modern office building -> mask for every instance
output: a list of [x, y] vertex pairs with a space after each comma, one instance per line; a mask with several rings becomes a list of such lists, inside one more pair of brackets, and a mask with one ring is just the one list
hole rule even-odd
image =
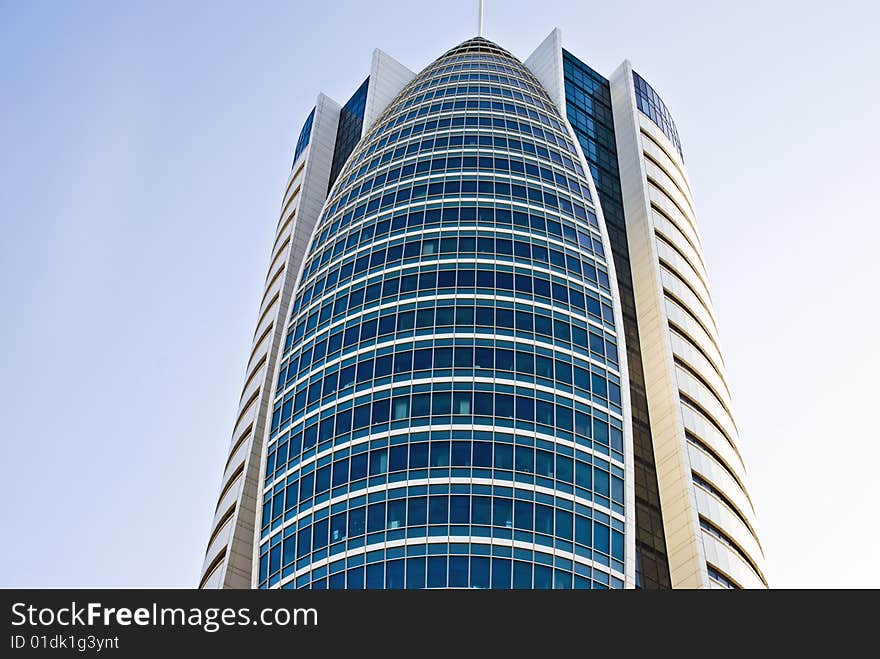
[[367, 78], [343, 106], [320, 94], [297, 141], [200, 583], [203, 588], [574, 588], [765, 587], [763, 557], [750, 501], [680, 138], [669, 111], [653, 88], [626, 61], [607, 79], [566, 50], [556, 29], [524, 62], [481, 36], [457, 45], [417, 74], [378, 50]]

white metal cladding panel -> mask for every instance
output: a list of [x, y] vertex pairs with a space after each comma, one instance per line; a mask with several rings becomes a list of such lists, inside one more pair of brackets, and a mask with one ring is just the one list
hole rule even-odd
[[241, 473], [231, 482], [233, 483], [218, 502], [214, 522], [215, 526], [226, 513], [238, 500], [240, 496], [244, 480]]
[[751, 502], [743, 489], [724, 467], [712, 456], [693, 444], [689, 444], [688, 449], [691, 466], [693, 470], [719, 490], [724, 493], [740, 514], [744, 516], [754, 531], [755, 528], [754, 511]]
[[286, 238], [290, 236], [292, 227], [296, 217], [301, 195], [301, 182], [298, 182], [283, 216], [282, 216], [278, 222], [275, 239], [274, 239], [271, 252], [271, 263], [270, 272], [274, 269], [276, 258], [280, 251], [280, 247]]
[[652, 208], [652, 220], [655, 227], [655, 231], [678, 248], [684, 255], [691, 267], [703, 281], [708, 285], [708, 279], [706, 271], [699, 252], [694, 245], [683, 232], [681, 228], [655, 209]]
[[273, 325], [278, 318], [279, 308], [278, 302], [280, 296], [273, 295], [266, 299], [260, 309], [259, 324], [255, 333], [255, 337], [260, 337], [265, 333], [270, 325]]
[[[227, 466], [224, 472], [221, 488], [225, 487], [231, 476], [244, 462], [247, 456], [248, 448], [250, 444], [249, 437], [245, 437], [244, 441], [240, 442], [228, 459]], [[248, 430], [247, 435], [252, 434], [252, 430]], [[242, 437], [239, 434], [238, 438]]]
[[208, 579], [206, 580], [202, 586], [203, 589], [215, 589], [222, 588], [222, 581], [223, 571], [221, 568], [222, 566], [214, 570]]
[[693, 227], [696, 234], [699, 235], [698, 225], [692, 209], [691, 209], [688, 198], [675, 186], [667, 174], [653, 162], [649, 160], [645, 160], [646, 175], [674, 204]]
[[675, 324], [679, 328], [704, 351], [723, 374], [724, 362], [723, 357], [717, 345], [701, 324], [696, 321], [679, 303], [671, 298], [665, 297], [665, 309], [668, 321]]
[[227, 546], [225, 561], [226, 562], [223, 588], [249, 588], [250, 579], [253, 529], [256, 510], [255, 492], [257, 488], [258, 472], [262, 447], [257, 438], [261, 436], [265, 425], [265, 407], [255, 428], [255, 438], [250, 444], [250, 451], [244, 466], [242, 487], [233, 518], [230, 541]]
[[[296, 220], [298, 208], [301, 198], [301, 181], [294, 190], [295, 195], [292, 199], [285, 215], [279, 223], [271, 254], [269, 272], [273, 272], [280, 265], [279, 261], [279, 257], [288, 251], [287, 245], [285, 244], [292, 235], [293, 227]], [[309, 146], [304, 153], [304, 157], [306, 157]], [[302, 173], [299, 178], [302, 179]]]
[[[685, 270], [698, 280], [701, 286], [708, 290], [709, 286], [709, 279], [700, 259], [699, 253], [677, 226], [671, 222], [666, 216], [652, 208], [651, 217], [654, 223], [654, 234], [659, 242], [668, 243], [667, 248], [673, 248], [678, 253], [678, 257], [687, 263]], [[711, 292], [707, 299], [711, 300]]]
[[[249, 359], [245, 373], [245, 380], [240, 398], [239, 414], [243, 410], [245, 405], [250, 399], [254, 391], [254, 383], [260, 384], [257, 374], [257, 370], [263, 367], [268, 358], [268, 351], [273, 339], [273, 333], [271, 329], [277, 320], [278, 310], [276, 291], [269, 300], [275, 300], [260, 311], [262, 322], [257, 328], [252, 346], [251, 355]], [[233, 436], [233, 441], [238, 437], [237, 433]]]
[[566, 107], [563, 68], [561, 31], [557, 28], [552, 31], [523, 63], [532, 71], [557, 106], [562, 116], [566, 116]]
[[690, 343], [675, 332], [671, 332], [670, 337], [674, 354], [700, 375], [712, 388], [715, 393], [719, 396], [722, 402], [730, 408], [731, 404], [729, 393], [726, 383], [708, 360]]
[[702, 324], [712, 340], [720, 348], [720, 341], [714, 319], [708, 312], [703, 304], [677, 274], [669, 270], [658, 263], [657, 266], [660, 272], [660, 279], [664, 288], [686, 307]]
[[286, 260], [289, 250], [291, 231], [291, 225], [287, 225], [281, 234], [278, 235], [280, 239], [273, 250], [273, 254], [270, 265], [269, 272], [275, 272]]
[[229, 516], [222, 525], [215, 530], [216, 535], [208, 547], [206, 552], [202, 570], [207, 569], [219, 552], [226, 548], [231, 537], [234, 525], [232, 524], [233, 520], [233, 516]]
[[[663, 189], [649, 181], [646, 183], [649, 202], [654, 206], [670, 217], [675, 224], [680, 230], [689, 240], [697, 251], [700, 260], [705, 271], [705, 261], [701, 252], [701, 241], [691, 219], [684, 215], [684, 213], [676, 206]], [[652, 212], [657, 213], [656, 208]]]
[[685, 428], [699, 438], [723, 458], [742, 482], [746, 486], [745, 475], [745, 470], [739, 453], [725, 437], [701, 414], [688, 405], [682, 405], [682, 416]]
[[[211, 543], [205, 556], [202, 568], [202, 578], [203, 580], [208, 569], [213, 567], [210, 572], [211, 576], [210, 582], [220, 584], [215, 587], [222, 588], [223, 580], [226, 570], [226, 553], [228, 549], [228, 543], [217, 545]], [[215, 561], [220, 555], [224, 555], [219, 564]], [[201, 588], [206, 588], [207, 581], [200, 585]], [[230, 531], [233, 526], [229, 523]]]
[[694, 208], [692, 193], [688, 176], [676, 150], [670, 151], [662, 145], [666, 140], [662, 132], [651, 121], [646, 124], [641, 124], [640, 130], [648, 135], [646, 140], [643, 135], [642, 144], [643, 151], [652, 158], [663, 168], [678, 187], [682, 189], [689, 199]]
[[[254, 394], [258, 393], [260, 389], [264, 384], [266, 369], [265, 363], [262, 363], [258, 368], [250, 373], [247, 381], [247, 385], [243, 391], [242, 398], [245, 401], [250, 399]], [[259, 357], [253, 361], [259, 363]], [[246, 420], [242, 417], [242, 423]]]
[[674, 301], [703, 325], [711, 340], [720, 349], [720, 342], [714, 317], [701, 299], [688, 284], [684, 277], [676, 270], [674, 266], [666, 261], [658, 261], [657, 263], [660, 273], [661, 280], [664, 290], [664, 297]]
[[367, 132], [391, 102], [415, 76], [414, 72], [380, 49], [376, 49], [373, 53], [362, 127], [362, 135]]
[[700, 405], [715, 420], [735, 443], [738, 438], [737, 429], [729, 412], [723, 407], [715, 396], [698, 380], [677, 365], [675, 371], [680, 391]]
[[712, 339], [720, 350], [722, 342], [718, 336], [718, 328], [715, 323], [715, 318], [709, 311], [701, 299], [696, 296], [678, 272], [658, 262], [657, 266], [660, 271], [660, 279], [664, 288], [674, 295], [677, 299], [684, 303], [687, 309], [702, 323]]
[[[671, 196], [693, 220], [695, 228], [699, 228], [696, 221], [695, 206], [690, 191], [690, 186], [685, 177], [676, 175], [676, 169], [660, 168], [655, 161], [663, 163], [663, 157], [655, 157], [657, 144], [669, 143], [667, 138], [651, 120], [639, 112], [640, 143], [645, 166], [646, 175], [659, 181]], [[646, 133], [651, 137], [647, 137], [641, 133]]]
[[247, 398], [242, 405], [239, 420], [235, 427], [235, 433], [236, 435], [250, 424], [252, 424], [256, 418], [260, 400], [259, 395], [255, 398], [250, 399], [250, 403]]
[[751, 567], [734, 551], [715, 537], [703, 531], [702, 537], [707, 562], [719, 569], [738, 583], [742, 587], [752, 589], [762, 589], [766, 587]]
[[[679, 354], [675, 352], [675, 371], [679, 389], [682, 394], [702, 407], [701, 411], [714, 421], [728, 434], [731, 441], [735, 444], [738, 440], [738, 430], [734, 420], [732, 411], [723, 392], [719, 393], [706, 378], [701, 379], [702, 373]], [[672, 334], [670, 338], [676, 338]]]
[[748, 527], [723, 503], [702, 488], [697, 485], [696, 489], [696, 497], [699, 513], [733, 540], [760, 569], [761, 562], [763, 558], [763, 552]]
[[[273, 337], [272, 332], [266, 332], [264, 330], [253, 350], [252, 356], [248, 366], [255, 365], [261, 361], [264, 357], [268, 359], [268, 353]], [[250, 368], [248, 378], [251, 379], [253, 372], [253, 368]]]
[[657, 239], [657, 250], [659, 258], [666, 262], [684, 282], [692, 288], [695, 295], [709, 315], [714, 319], [711, 304], [711, 297], [705, 283], [697, 274], [690, 262], [682, 257], [669, 243], [662, 239]]
[[307, 156], [304, 152], [299, 160], [300, 164], [296, 165], [289, 180], [282, 203], [282, 212], [278, 223], [279, 227], [286, 223], [287, 221], [294, 212], [294, 207], [291, 202], [293, 198], [301, 193], [301, 187], [303, 178], [302, 176], [305, 166]]
[[[265, 304], [266, 303], [273, 299], [276, 294], [280, 295], [284, 282], [283, 272], [285, 267], [282, 264], [277, 270], [273, 271], [268, 283], [268, 286], [265, 290], [263, 299]], [[275, 303], [277, 307], [278, 302], [277, 298], [275, 298]]]
[[658, 146], [656, 140], [662, 139], [643, 127], [643, 133], [647, 132], [650, 136], [642, 135], [641, 143], [646, 160], [646, 171], [649, 177], [658, 181], [682, 207], [697, 227], [695, 207], [689, 184], [676, 164], [672, 162], [666, 151]]

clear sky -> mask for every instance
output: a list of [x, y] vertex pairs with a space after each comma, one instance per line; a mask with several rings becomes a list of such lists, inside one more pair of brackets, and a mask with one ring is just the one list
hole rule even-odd
[[[476, 0], [433, 1], [233, 2], [0, 0], [0, 347], [0, 403], [4, 427], [0, 468], [1, 586], [194, 586], [198, 578], [234, 419], [283, 189], [300, 127], [320, 91], [344, 103], [368, 73], [371, 52], [378, 46], [416, 71], [476, 31]], [[878, 86], [880, 3], [872, 1], [663, 1], [617, 2], [486, 0], [485, 35], [524, 59], [555, 25], [562, 29], [565, 47], [607, 75], [626, 57], [661, 94], [677, 122], [695, 195], [747, 465], [772, 586], [880, 586], [877, 558], [880, 443], [878, 424], [880, 233]]]

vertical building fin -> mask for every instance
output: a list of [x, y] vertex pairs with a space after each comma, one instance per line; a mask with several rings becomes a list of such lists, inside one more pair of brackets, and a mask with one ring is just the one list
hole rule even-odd
[[324, 202], [340, 112], [340, 106], [327, 96], [320, 94], [300, 133], [295, 151], [294, 168], [289, 177], [283, 198], [258, 321], [246, 370], [245, 382], [210, 534], [199, 587], [243, 589], [252, 587], [256, 554], [254, 549], [259, 526], [256, 519], [261, 503], [261, 474], [264, 470], [264, 446], [275, 394], [274, 382], [294, 286], [307, 243]]
[[714, 310], [709, 291], [692, 192], [681, 154], [677, 130], [668, 109], [654, 89], [625, 62], [611, 75], [611, 97], [627, 238], [631, 255], [633, 291], [639, 318], [638, 336], [642, 349], [647, 402], [672, 587], [766, 588], [767, 582], [763, 572], [763, 552], [755, 530], [754, 511], [749, 500], [738, 446], [739, 434], [731, 408]]
[[562, 55], [562, 34], [560, 28], [554, 28], [544, 40], [524, 62], [544, 87], [562, 114], [565, 115], [565, 100]]
[[368, 131], [389, 104], [416, 75], [413, 71], [380, 49], [376, 49], [373, 54], [370, 73], [370, 80], [362, 129], [362, 135]]

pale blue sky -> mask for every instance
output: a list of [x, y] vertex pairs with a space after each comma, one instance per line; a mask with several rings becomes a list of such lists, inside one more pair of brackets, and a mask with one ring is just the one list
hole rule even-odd
[[[422, 3], [399, 0], [313, 2], [61, 2], [0, 0], [0, 210], [3, 226], [0, 265], [0, 411], [5, 422], [0, 469], [3, 586], [193, 586], [197, 581], [241, 386], [283, 188], [298, 132], [319, 91], [344, 102], [367, 74], [372, 48], [380, 47], [416, 71], [476, 31], [476, 0]], [[611, 2], [486, 0], [486, 35], [524, 59], [555, 25], [561, 27], [565, 46], [606, 75], [626, 57], [661, 93], [676, 119], [696, 197], [707, 260], [771, 581], [774, 586], [880, 586], [877, 569], [880, 433], [875, 415], [880, 367], [878, 136], [877, 125], [880, 4], [872, 1]]]

